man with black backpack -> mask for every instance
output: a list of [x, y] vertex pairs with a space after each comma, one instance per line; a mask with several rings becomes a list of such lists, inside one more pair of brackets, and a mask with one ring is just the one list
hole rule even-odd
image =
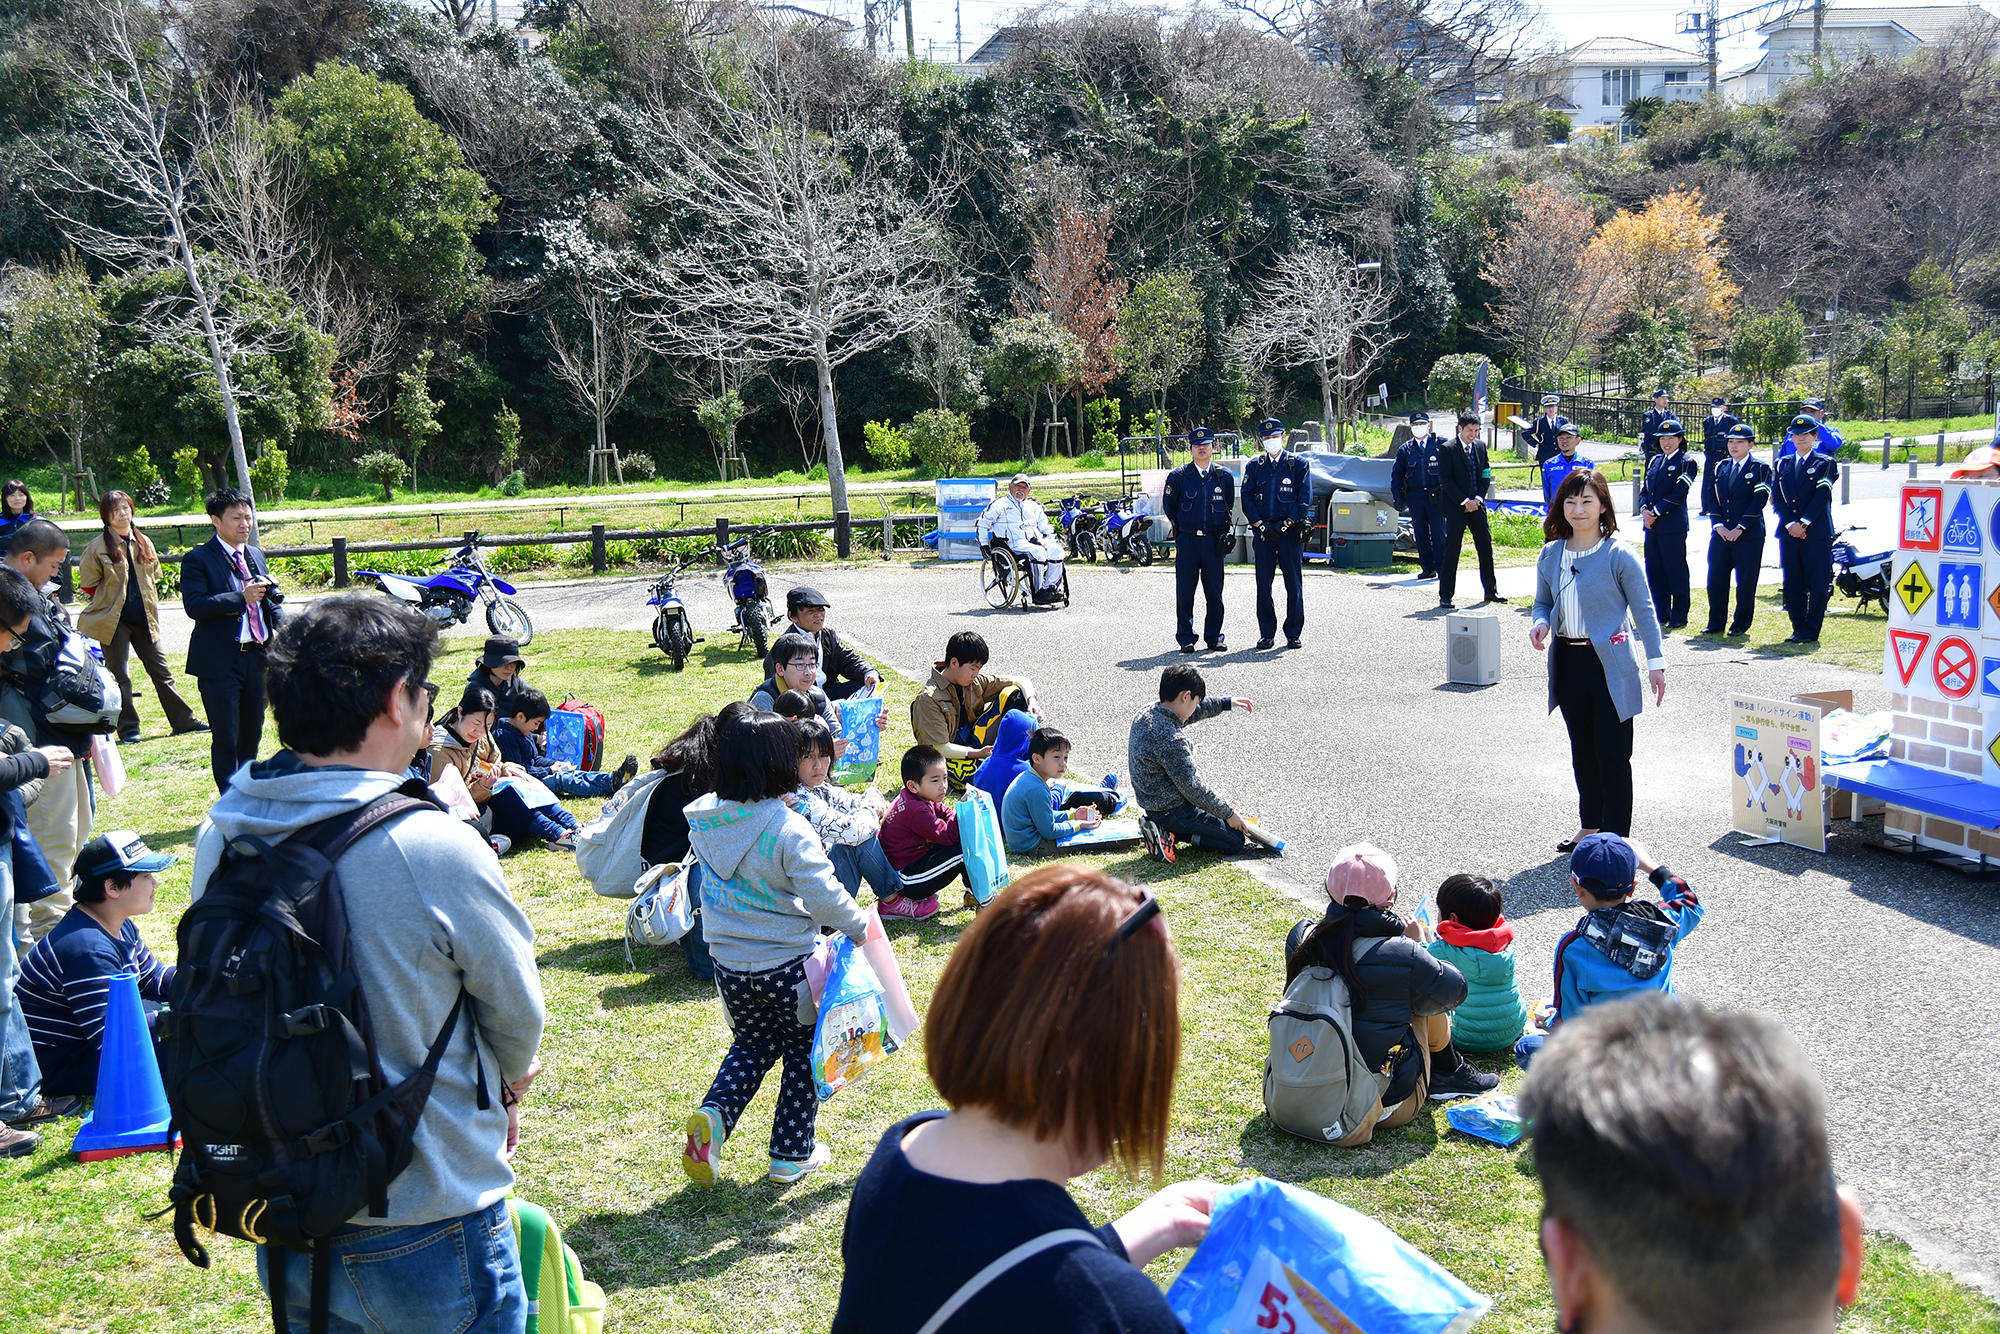
[[[379, 596], [325, 598], [278, 630], [268, 650], [267, 687], [283, 749], [241, 771], [200, 830], [164, 1049], [167, 1092], [186, 1144], [173, 1187], [176, 1236], [189, 1259], [206, 1264], [197, 1226], [260, 1242], [259, 1265], [279, 1330], [520, 1331], [527, 1317], [518, 1256], [503, 1198], [514, 1182], [509, 1160], [518, 1138], [518, 1101], [535, 1075], [545, 1011], [529, 926], [479, 832], [440, 807], [404, 773], [432, 729], [426, 685], [436, 634], [427, 620]], [[271, 909], [290, 915], [297, 930], [272, 930]]]
[[[79, 648], [70, 645], [76, 633], [61, 602], [45, 592], [25, 631], [0, 654], [0, 715], [22, 727], [39, 747], [54, 746], [69, 750], [77, 760], [66, 772], [47, 781], [26, 814], [26, 823], [61, 888], [22, 909], [28, 936], [37, 941], [60, 922], [74, 902], [69, 885], [77, 855], [89, 839], [93, 816], [89, 754], [93, 731], [111, 731], [116, 721], [115, 711], [103, 722], [108, 674], [96, 658], [78, 657]], [[69, 553], [69, 537], [53, 523], [35, 519], [16, 530], [6, 552], [6, 564], [22, 574], [36, 590], [44, 590], [59, 574]], [[80, 721], [94, 706], [100, 718], [94, 726]], [[116, 680], [111, 680], [111, 703], [117, 703]]]

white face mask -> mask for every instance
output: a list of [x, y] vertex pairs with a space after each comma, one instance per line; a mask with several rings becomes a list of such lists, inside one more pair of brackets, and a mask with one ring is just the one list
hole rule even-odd
[[1724, 415], [1724, 408], [1720, 406], [1711, 406], [1711, 414], [1712, 418], [1718, 419]]
[[1411, 426], [1411, 433], [1413, 438], [1418, 439], [1426, 438], [1430, 433], [1430, 426], [1426, 423], [1419, 423]]
[[1263, 448], [1267, 455], [1276, 456], [1284, 450], [1284, 441], [1276, 436], [1263, 440]]

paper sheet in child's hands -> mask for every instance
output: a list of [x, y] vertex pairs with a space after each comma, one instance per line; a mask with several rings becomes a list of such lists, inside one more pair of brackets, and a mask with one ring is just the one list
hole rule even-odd
[[1077, 830], [1057, 840], [1057, 846], [1065, 848], [1107, 845], [1141, 841], [1140, 821], [1135, 818], [1108, 819], [1091, 828]]

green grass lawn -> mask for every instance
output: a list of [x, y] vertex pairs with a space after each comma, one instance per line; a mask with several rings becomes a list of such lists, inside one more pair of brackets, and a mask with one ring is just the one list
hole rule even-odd
[[[539, 850], [508, 858], [506, 873], [534, 925], [549, 1013], [542, 1074], [524, 1108], [519, 1193], [552, 1209], [590, 1275], [609, 1291], [608, 1330], [747, 1331], [825, 1329], [839, 1289], [839, 1239], [851, 1182], [887, 1124], [937, 1103], [924, 1074], [921, 1040], [822, 1108], [819, 1126], [836, 1151], [832, 1166], [790, 1190], [763, 1181], [771, 1092], [759, 1096], [722, 1158], [722, 1183], [711, 1191], [692, 1188], [679, 1170], [680, 1124], [702, 1095], [728, 1040], [714, 990], [690, 979], [674, 947], [625, 963], [621, 904], [592, 895], [565, 855]], [[1553, 1323], [1535, 1239], [1539, 1200], [1527, 1151], [1497, 1149], [1446, 1132], [1440, 1105], [1358, 1151], [1313, 1146], [1274, 1132], [1260, 1113], [1266, 1011], [1281, 991], [1280, 939], [1302, 909], [1230, 865], [1190, 854], [1171, 867], [1116, 853], [1091, 860], [1156, 888], [1184, 962], [1184, 1055], [1168, 1161], [1169, 1179], [1201, 1175], [1232, 1182], [1260, 1173], [1304, 1185], [1378, 1217], [1497, 1302], [1483, 1329], [1527, 1333]], [[36, 1157], [0, 1165], [0, 1330], [252, 1331], [269, 1326], [248, 1245], [221, 1238], [206, 1274], [180, 1259], [166, 1220], [144, 1217], [164, 1205], [171, 1164], [158, 1154], [81, 1166], [66, 1155], [74, 1121], [56, 1123]], [[745, 695], [759, 675], [743, 653], [709, 644], [677, 675], [638, 633], [574, 632], [536, 642], [530, 676], [544, 690], [573, 690], [605, 709], [611, 755], [651, 749], [697, 712]], [[152, 949], [171, 959], [172, 924], [186, 902], [188, 852], [211, 793], [204, 744], [154, 735], [128, 754], [134, 785], [99, 808], [98, 827], [132, 826], [185, 860], [165, 874], [159, 911], [139, 922]], [[1854, 1331], [2000, 1331], [2000, 1309], [1918, 1262], [1896, 1241], [1875, 1238]], [[969, 915], [955, 908], [927, 924], [892, 927], [897, 953], [920, 1010]], [[1138, 1202], [1148, 1190], [1101, 1171], [1074, 1185], [1087, 1213], [1106, 1221]], [[910, 683], [891, 676], [890, 760], [906, 745]], [[1180, 1261], [1169, 1256], [1149, 1271], [1164, 1285]], [[1080, 756], [1081, 768], [1110, 767], [1116, 757]], [[1504, 1060], [1482, 1063], [1516, 1080]]]

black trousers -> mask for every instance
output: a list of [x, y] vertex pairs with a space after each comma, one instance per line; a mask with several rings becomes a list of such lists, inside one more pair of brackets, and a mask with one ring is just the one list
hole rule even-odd
[[1282, 574], [1286, 597], [1286, 612], [1283, 627], [1287, 640], [1299, 638], [1304, 620], [1302, 573], [1302, 539], [1296, 536], [1283, 535], [1271, 538], [1252, 536], [1256, 586], [1256, 611], [1260, 639], [1275, 638], [1278, 626], [1273, 586], [1275, 575]]
[[1226, 539], [1213, 535], [1187, 534], [1176, 538], [1176, 639], [1181, 646], [1192, 646], [1196, 641], [1192, 618], [1197, 582], [1206, 603], [1202, 638], [1212, 647], [1223, 637], [1223, 556], [1220, 544]]
[[1484, 503], [1470, 514], [1457, 504], [1448, 505], [1445, 549], [1439, 556], [1439, 601], [1453, 601], [1465, 532], [1470, 528], [1478, 558], [1485, 595], [1489, 601], [1498, 597], [1492, 541]]
[[1831, 551], [1832, 535], [1823, 524], [1809, 530], [1805, 539], [1794, 538], [1781, 530], [1779, 540], [1784, 606], [1791, 619], [1795, 637], [1808, 642], [1819, 639], [1833, 581]]
[[198, 677], [199, 692], [211, 733], [211, 765], [218, 792], [226, 791], [232, 774], [244, 764], [256, 758], [260, 746], [266, 708], [265, 651], [262, 646], [237, 652], [230, 673]]
[[1645, 530], [1644, 560], [1648, 583], [1658, 620], [1663, 627], [1684, 625], [1688, 618], [1691, 596], [1687, 552], [1688, 525], [1684, 510], [1674, 518], [1657, 520], [1651, 528]]
[[1578, 800], [1579, 826], [1629, 836], [1633, 810], [1633, 785], [1631, 766], [1634, 730], [1631, 719], [1620, 720], [1608, 688], [1601, 659], [1594, 646], [1557, 640], [1553, 646], [1555, 697], [1569, 735]]
[[1755, 611], [1755, 600], [1760, 574], [1765, 533], [1761, 525], [1747, 526], [1735, 542], [1726, 541], [1718, 534], [1711, 535], [1708, 553], [1708, 633], [1721, 633], [1724, 628], [1725, 613], [1729, 611], [1729, 588], [1733, 577], [1736, 588], [1735, 612], [1728, 624], [1728, 634], [1748, 633]]
[[1420, 492], [1412, 492], [1409, 502], [1409, 510], [1419, 562], [1420, 578], [1437, 577], [1446, 540], [1448, 515], [1440, 505], [1432, 502]]

